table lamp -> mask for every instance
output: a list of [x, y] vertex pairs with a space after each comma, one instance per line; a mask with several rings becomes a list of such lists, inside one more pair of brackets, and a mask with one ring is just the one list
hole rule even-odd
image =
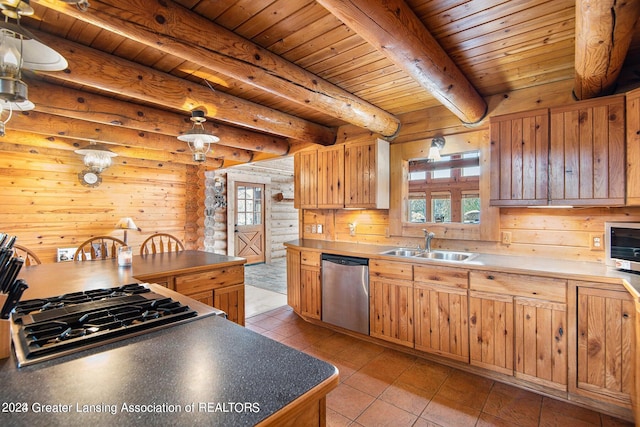
[[123, 229], [124, 231], [124, 237], [123, 241], [127, 244], [127, 230], [136, 230], [140, 231], [142, 230], [138, 227], [137, 227], [132, 218], [128, 217], [124, 217], [119, 220], [115, 226], [116, 229]]

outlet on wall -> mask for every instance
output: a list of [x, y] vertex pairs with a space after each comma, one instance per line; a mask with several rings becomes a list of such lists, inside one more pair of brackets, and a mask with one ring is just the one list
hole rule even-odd
[[512, 233], [509, 231], [502, 231], [501, 234], [501, 240], [502, 244], [508, 245], [511, 244], [512, 240]]
[[604, 237], [602, 234], [596, 233], [590, 233], [589, 238], [590, 250], [595, 251], [600, 251], [604, 250]]

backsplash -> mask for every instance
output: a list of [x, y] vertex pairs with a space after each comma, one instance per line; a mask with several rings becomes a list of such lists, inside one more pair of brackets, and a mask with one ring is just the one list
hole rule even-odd
[[[622, 207], [620, 208], [500, 208], [500, 231], [511, 233], [511, 244], [496, 242], [452, 240], [435, 237], [432, 244], [434, 248], [502, 254], [543, 257], [600, 262], [604, 261], [604, 249], [591, 249], [591, 242], [594, 236], [604, 236], [604, 223], [608, 221], [640, 221], [640, 207]], [[423, 239], [388, 236], [389, 210], [304, 210], [302, 220], [303, 224], [301, 236], [306, 239], [316, 239], [358, 243], [364, 243], [415, 247], [419, 244], [423, 245]], [[355, 235], [350, 235], [350, 224], [355, 224]], [[318, 224], [321, 225], [322, 232], [318, 234]]]

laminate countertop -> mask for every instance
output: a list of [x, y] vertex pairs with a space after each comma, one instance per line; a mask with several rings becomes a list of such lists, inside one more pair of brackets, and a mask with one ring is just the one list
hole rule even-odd
[[175, 253], [163, 253], [133, 256], [132, 265], [127, 267], [119, 267], [116, 259], [63, 262], [36, 265], [22, 268], [19, 277], [25, 280], [29, 287], [25, 292], [22, 299], [28, 299], [59, 295], [69, 292], [73, 292], [99, 288], [108, 288], [130, 283], [136, 283], [144, 281], [146, 276], [157, 276], [161, 274], [175, 274], [190, 273], [229, 266], [246, 264], [246, 259], [201, 251], [188, 250]]
[[338, 384], [338, 372], [334, 366], [246, 329], [221, 317], [211, 316], [67, 356], [18, 369], [14, 355], [0, 362], [0, 424], [15, 426], [114, 426], [190, 426], [201, 425], [224, 426], [251, 426], [277, 416], [280, 411], [305, 394], [318, 392], [323, 396]]
[[479, 253], [468, 261], [449, 261], [411, 257], [405, 257], [381, 254], [397, 247], [391, 246], [357, 243], [327, 241], [308, 239], [300, 239], [283, 243], [288, 247], [316, 251], [327, 253], [383, 259], [399, 262], [406, 262], [420, 264], [432, 264], [480, 270], [493, 270], [512, 273], [560, 277], [577, 280], [594, 281], [623, 284], [636, 300], [640, 300], [640, 275], [618, 270], [608, 267], [604, 263], [564, 260], [552, 258], [515, 256]]

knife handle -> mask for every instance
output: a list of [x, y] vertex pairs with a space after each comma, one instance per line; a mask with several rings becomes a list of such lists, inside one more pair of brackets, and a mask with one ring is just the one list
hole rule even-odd
[[8, 319], [10, 314], [16, 306], [20, 300], [24, 291], [29, 287], [23, 279], [17, 279], [13, 284], [5, 302], [5, 303], [0, 312], [0, 318], [4, 319]]

